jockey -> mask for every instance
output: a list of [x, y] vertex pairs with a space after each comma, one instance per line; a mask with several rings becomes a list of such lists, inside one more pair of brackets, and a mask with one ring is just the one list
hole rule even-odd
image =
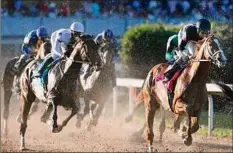
[[105, 30], [99, 34], [98, 34], [94, 40], [96, 43], [97, 44], [101, 46], [102, 45], [106, 45], [104, 44], [109, 43], [113, 41], [113, 33], [110, 29], [106, 29], [108, 30]]
[[47, 66], [49, 64], [53, 62], [54, 64], [65, 56], [65, 54], [67, 54], [69, 50], [69, 46], [72, 46], [78, 38], [82, 37], [81, 36], [84, 32], [84, 27], [82, 23], [78, 22], [75, 22], [71, 24], [70, 29], [60, 29], [52, 33], [51, 38], [51, 44], [52, 46], [51, 55], [46, 56], [44, 60], [36, 69], [33, 73], [33, 76], [41, 76], [41, 74]]
[[[110, 29], [106, 29], [108, 30], [105, 30], [98, 34], [94, 39], [95, 43], [99, 46], [99, 50], [103, 52], [104, 52], [104, 49], [108, 46], [114, 42], [113, 33]], [[89, 66], [85, 69], [84, 74], [84, 78], [86, 79], [90, 74], [91, 73], [90, 70], [92, 66], [91, 65], [87, 65]]]
[[210, 34], [211, 29], [211, 25], [209, 21], [206, 19], [201, 19], [197, 21], [196, 24], [190, 24], [183, 26], [180, 30], [178, 34], [178, 54], [179, 54], [177, 59], [172, 66], [172, 68], [166, 72], [156, 80], [160, 80], [161, 77], [165, 83], [166, 82], [170, 80], [177, 71], [182, 69], [183, 68], [188, 64], [190, 57], [194, 56], [194, 48], [192, 47], [188, 47], [188, 49], [185, 48], [187, 48], [186, 44], [191, 40], [196, 42], [203, 39], [204, 38], [208, 37]]
[[178, 44], [178, 35], [176, 34], [171, 36], [170, 36], [167, 42], [167, 46], [166, 50], [165, 59], [170, 63], [174, 63], [174, 62], [176, 59], [177, 58], [176, 55], [175, 51], [177, 50]]
[[18, 75], [22, 70], [22, 69], [28, 62], [28, 60], [32, 58], [37, 52], [37, 51], [42, 43], [43, 43], [48, 36], [48, 33], [45, 27], [42, 26], [37, 29], [38, 30], [33, 30], [26, 35], [23, 42], [21, 49], [23, 53], [23, 55], [21, 55], [19, 59], [15, 64], [13, 68], [13, 69]]

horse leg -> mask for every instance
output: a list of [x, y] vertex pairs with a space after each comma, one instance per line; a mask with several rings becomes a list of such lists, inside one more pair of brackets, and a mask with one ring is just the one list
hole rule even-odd
[[165, 116], [165, 110], [161, 107], [163, 106], [160, 107], [161, 117], [162, 119], [160, 123], [159, 128], [160, 133], [159, 142], [162, 142], [162, 137], [166, 127]]
[[191, 129], [191, 134], [197, 132], [199, 128], [199, 124], [200, 116], [202, 108], [202, 106], [200, 110], [199, 108], [199, 110], [195, 112], [196, 113], [192, 115], [191, 118], [191, 128], [190, 131]]
[[199, 116], [195, 117], [196, 116], [193, 117], [192, 115], [191, 120], [191, 127], [190, 131], [191, 129], [191, 134], [197, 132], [199, 128], [199, 121], [200, 117]]
[[26, 95], [21, 94], [20, 100], [21, 102], [21, 114], [22, 118], [20, 126], [20, 136], [21, 138], [20, 143], [20, 150], [24, 150], [26, 149], [25, 144], [25, 136], [27, 125], [27, 118], [32, 104], [35, 99], [35, 95], [30, 91], [29, 90], [27, 94], [26, 92]]
[[32, 106], [29, 116], [29, 117], [35, 113], [37, 112], [38, 108], [39, 101], [37, 101], [33, 103]]
[[10, 100], [12, 95], [12, 91], [11, 89], [13, 84], [14, 76], [9, 72], [11, 71], [6, 69], [8, 68], [6, 68], [3, 78], [3, 82], [4, 94], [4, 102], [3, 117], [4, 121], [3, 130], [3, 134], [6, 136], [8, 136], [8, 126], [9, 110]]
[[[29, 120], [31, 115], [33, 115], [36, 111], [37, 113], [38, 107], [38, 103], [40, 102], [34, 102], [32, 105], [32, 107], [29, 115], [28, 116], [28, 120]], [[17, 122], [19, 122], [20, 124], [21, 118], [21, 114], [18, 114], [17, 119], [16, 117]]]
[[46, 108], [42, 116], [41, 117], [41, 122], [42, 122], [46, 123], [49, 118], [50, 115], [53, 109], [51, 108], [53, 108], [51, 103], [48, 103], [46, 106]]
[[57, 120], [57, 104], [55, 99], [53, 99], [51, 103], [53, 107], [52, 112], [52, 125], [51, 130], [53, 133], [57, 133], [61, 131], [62, 130], [62, 126], [59, 125], [58, 127]]
[[96, 126], [98, 124], [98, 120], [101, 114], [104, 107], [104, 104], [96, 105], [98, 104], [94, 104], [89, 107], [91, 107], [90, 110], [91, 110], [90, 113], [93, 114], [93, 110], [97, 107], [96, 114], [94, 115], [93, 116], [90, 122], [88, 127], [89, 127], [88, 129], [92, 128], [91, 127], [92, 126]]
[[78, 112], [77, 117], [76, 124], [76, 128], [80, 128], [81, 127], [81, 123], [85, 116], [89, 113], [90, 109], [90, 99], [89, 99], [87, 94], [85, 92], [84, 94], [84, 104], [85, 102], [84, 110], [84, 114], [79, 114]]
[[3, 116], [4, 122], [3, 129], [3, 133], [7, 138], [8, 134], [8, 125], [9, 111], [10, 97], [11, 99], [12, 91], [10, 90], [5, 89], [8, 88], [4, 86], [4, 105]]
[[77, 114], [79, 108], [77, 106], [75, 102], [73, 103], [72, 104], [72, 108], [71, 113], [62, 123], [62, 127], [66, 126], [70, 119], [76, 114]]
[[182, 117], [180, 114], [175, 114], [173, 125], [173, 129], [175, 133], [176, 132], [180, 129], [180, 125], [183, 118]]
[[[145, 128], [146, 134], [146, 142], [148, 149], [148, 150], [150, 153], [153, 149], [152, 145], [154, 136], [153, 129], [154, 118], [156, 109], [158, 109], [158, 107], [156, 108], [155, 104], [155, 100], [152, 100], [153, 97], [150, 97], [149, 99], [145, 101], [145, 109], [146, 125], [146, 130]], [[146, 97], [148, 97], [147, 95]]]
[[187, 120], [185, 124], [183, 126], [181, 130], [182, 130], [182, 136], [183, 142], [186, 146], [190, 146], [192, 143], [192, 138], [191, 133], [192, 135], [191, 125], [191, 121], [192, 123], [191, 118], [193, 118], [189, 115]]

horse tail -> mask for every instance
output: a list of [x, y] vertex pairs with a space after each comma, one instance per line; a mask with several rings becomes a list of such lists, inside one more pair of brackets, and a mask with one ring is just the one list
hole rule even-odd
[[217, 84], [223, 92], [224, 94], [227, 98], [229, 100], [233, 101], [233, 91], [230, 87], [225, 84], [221, 82], [215, 82], [215, 84]]
[[38, 49], [37, 54], [35, 58], [35, 59], [39, 60], [37, 59], [44, 59], [46, 55], [50, 53], [51, 51], [51, 43], [46, 41], [45, 43], [44, 41], [43, 45], [42, 43]]
[[152, 80], [151, 81], [151, 77], [153, 80], [153, 71], [151, 70], [147, 76], [147, 77], [144, 81], [141, 88], [139, 93], [136, 96], [136, 101], [135, 99], [136, 104], [133, 109], [131, 113], [130, 111], [130, 114], [126, 117], [125, 121], [128, 122], [132, 121], [133, 116], [137, 110], [144, 102], [144, 97], [143, 93], [145, 89], [146, 90], [148, 89], [148, 85], [150, 85]]
[[6, 66], [4, 70], [3, 79], [1, 84], [3, 85], [4, 91], [4, 108], [3, 117], [4, 119], [8, 119], [9, 113], [9, 108], [10, 100], [12, 93], [12, 88], [15, 74], [13, 70], [13, 68], [14, 64], [18, 61], [19, 57], [16, 57], [12, 59], [6, 64]]

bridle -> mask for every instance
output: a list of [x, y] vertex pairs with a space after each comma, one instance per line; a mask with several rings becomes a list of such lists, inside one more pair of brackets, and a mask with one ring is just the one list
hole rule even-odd
[[[223, 54], [223, 50], [220, 49], [213, 53], [214, 52], [211, 52], [209, 44], [205, 46], [206, 51], [207, 49], [207, 54], [210, 58], [211, 60], [216, 61], [217, 61], [217, 55], [222, 54]], [[217, 43], [218, 47], [219, 47], [219, 46]], [[214, 41], [214, 40], [213, 39], [213, 41]]]
[[[209, 58], [211, 59], [205, 59], [193, 60], [193, 62], [204, 62], [217, 61], [217, 55], [224, 52], [222, 51], [224, 50], [219, 49], [219, 50], [213, 53], [214, 52], [211, 52], [209, 44], [207, 45], [206, 45], [204, 49], [207, 50], [207, 56], [211, 57]], [[208, 39], [212, 39], [210, 38], [206, 38], [203, 44], [205, 44], [206, 43]], [[204, 53], [205, 54], [206, 54], [205, 50]], [[212, 37], [211, 35], [210, 37]]]
[[[86, 49], [87, 46], [82, 44], [84, 44], [84, 40], [81, 45], [80, 52], [84, 47], [84, 51], [87, 57], [87, 61], [77, 60], [71, 59], [70, 57], [66, 57], [66, 59], [70, 60], [71, 62], [78, 63], [82, 63], [83, 65], [83, 63], [87, 64], [91, 64], [93, 63], [89, 61], [91, 61], [90, 55], [89, 57], [87, 53], [87, 47]], [[78, 41], [76, 44], [75, 42], [75, 46], [79, 43]]]

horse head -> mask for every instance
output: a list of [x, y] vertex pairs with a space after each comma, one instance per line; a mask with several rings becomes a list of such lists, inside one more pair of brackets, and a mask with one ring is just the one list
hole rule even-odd
[[99, 66], [102, 64], [100, 54], [99, 56], [97, 49], [98, 51], [98, 47], [95, 43], [94, 40], [90, 39], [86, 39], [84, 40], [79, 40], [79, 42], [77, 42], [73, 51], [70, 56], [71, 57], [73, 57], [73, 60], [79, 62], [77, 61], [82, 62], [86, 63], [84, 62], [92, 64]]
[[107, 49], [103, 51], [100, 51], [100, 53], [103, 65], [108, 66], [110, 66], [113, 62], [113, 58], [114, 54], [112, 50], [111, 49]]
[[203, 42], [202, 46], [204, 54], [204, 59], [209, 60], [214, 64], [218, 66], [220, 68], [225, 66], [227, 62], [227, 59], [224, 53], [224, 52], [221, 47], [218, 39], [212, 35], [210, 36], [204, 40], [204, 44]]

